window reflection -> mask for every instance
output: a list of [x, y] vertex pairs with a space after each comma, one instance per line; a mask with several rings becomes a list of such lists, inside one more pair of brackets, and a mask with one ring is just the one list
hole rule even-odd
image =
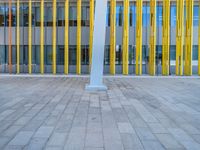
[[194, 6], [193, 20], [193, 22], [194, 26], [198, 26], [199, 22], [199, 6]]
[[69, 9], [69, 26], [77, 26], [77, 10], [76, 6], [70, 6]]
[[24, 4], [23, 9], [23, 26], [27, 27], [28, 25], [28, 5], [26, 4]]
[[64, 26], [65, 24], [65, 18], [64, 13], [65, 15], [64, 8], [65, 7], [59, 6], [57, 9], [57, 14], [58, 26]]
[[5, 8], [3, 4], [0, 4], [0, 26], [4, 26], [5, 25], [4, 21], [5, 23], [5, 18], [4, 14], [5, 12]]
[[163, 14], [163, 9], [162, 5], [158, 5], [157, 8], [157, 20], [156, 18], [157, 22], [157, 26], [161, 26], [160, 27], [162, 26]]
[[130, 26], [134, 26], [135, 28], [136, 24], [136, 8], [135, 4], [133, 5], [134, 4], [130, 5]]
[[123, 6], [118, 5], [116, 8], [116, 26], [122, 26], [123, 22]]
[[35, 7], [35, 26], [40, 26], [40, 7]]
[[176, 25], [176, 6], [174, 5], [171, 6], [171, 12], [170, 10], [171, 14], [171, 27], [175, 27]]

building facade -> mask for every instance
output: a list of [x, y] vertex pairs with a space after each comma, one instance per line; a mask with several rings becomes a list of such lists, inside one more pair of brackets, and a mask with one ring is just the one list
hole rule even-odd
[[[108, 2], [106, 30], [106, 38], [104, 62], [104, 70], [105, 74], [134, 74], [138, 75], [145, 74], [155, 75], [159, 74], [166, 75], [185, 75], [200, 74], [200, 52], [199, 48], [200, 42], [200, 23], [200, 4], [198, 0], [110, 0]], [[38, 73], [69, 74], [89, 74], [91, 59], [95, 5], [95, 0], [0, 0], [0, 73]]]

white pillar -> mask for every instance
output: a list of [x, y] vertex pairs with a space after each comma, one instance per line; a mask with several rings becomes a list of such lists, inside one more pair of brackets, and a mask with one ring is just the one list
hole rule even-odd
[[106, 31], [106, 23], [107, 5], [107, 0], [96, 0], [95, 9], [95, 15], [94, 28], [93, 45], [92, 58], [91, 71], [90, 80], [90, 84], [88, 85], [86, 85], [86, 90], [96, 91], [101, 90], [107, 90], [107, 88], [104, 84], [103, 86], [103, 75], [104, 57], [104, 50]]

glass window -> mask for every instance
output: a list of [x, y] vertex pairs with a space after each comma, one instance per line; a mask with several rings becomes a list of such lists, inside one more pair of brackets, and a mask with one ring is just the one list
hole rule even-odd
[[89, 26], [89, 18], [90, 10], [89, 6], [83, 6], [82, 9], [82, 26]]
[[110, 6], [108, 6], [107, 9], [107, 14], [106, 17], [107, 15], [106, 20], [106, 26], [110, 26]]
[[70, 6], [69, 9], [69, 26], [77, 26], [77, 8], [74, 6]]
[[16, 64], [17, 60], [17, 55], [16, 46], [13, 45], [12, 48], [12, 64]]
[[198, 26], [199, 22], [199, 6], [194, 6], [193, 20], [194, 26]]
[[58, 22], [58, 26], [64, 26], [65, 24], [65, 15], [64, 17], [65, 14], [64, 7], [59, 6], [58, 8], [57, 17]]
[[116, 8], [116, 26], [122, 26], [123, 22], [123, 6], [118, 5]]
[[23, 26], [27, 27], [28, 25], [28, 7], [29, 6], [25, 5], [23, 7]]
[[53, 25], [52, 12], [52, 6], [47, 6], [49, 7], [45, 7], [45, 25], [48, 26], [52, 26]]
[[57, 46], [57, 65], [64, 65], [64, 46]]
[[161, 63], [162, 59], [162, 45], [157, 45], [156, 48], [156, 64]]
[[5, 46], [5, 63], [8, 64], [9, 49], [8, 46]]
[[143, 26], [146, 27], [150, 25], [150, 9], [149, 5], [145, 5], [147, 4], [143, 5]]
[[46, 47], [45, 50], [46, 51], [45, 54], [45, 58], [46, 62], [45, 60], [47, 66], [48, 65], [52, 65], [52, 46], [50, 45], [46, 45], [48, 46], [44, 46]]
[[162, 26], [163, 14], [163, 7], [160, 5], [158, 5], [157, 8], [157, 26]]
[[82, 45], [81, 49], [82, 47], [82, 53], [81, 54], [82, 56], [81, 57], [82, 65], [88, 65], [89, 63], [89, 46], [87, 45]]
[[174, 5], [171, 6], [171, 12], [170, 10], [171, 16], [171, 26], [174, 27], [176, 26], [176, 6]]
[[0, 64], [5, 64], [6, 60], [6, 55], [5, 46], [1, 45], [0, 48]]
[[70, 45], [69, 48], [69, 65], [76, 65], [76, 46], [74, 45]]
[[116, 45], [116, 65], [121, 65], [122, 63], [122, 46], [120, 45]]
[[193, 60], [198, 60], [198, 45], [193, 45]]
[[135, 62], [134, 58], [135, 56], [135, 47], [133, 45], [129, 45], [129, 65], [136, 63]]
[[23, 64], [28, 65], [28, 47], [29, 46], [25, 45], [23, 47], [23, 55], [21, 52], [20, 55], [21, 56], [23, 57]]
[[[16, 26], [16, 6], [12, 6], [11, 11], [12, 11], [11, 18], [11, 24], [12, 26]], [[9, 7], [7, 4], [4, 10], [2, 8], [2, 11], [5, 11], [6, 17], [6, 26], [9, 26]]]
[[106, 45], [105, 47], [104, 60], [104, 65], [109, 65], [110, 63], [110, 45]]
[[24, 52], [23, 47], [21, 44], [20, 49], [20, 65], [23, 65], [24, 63], [24, 55], [23, 50]]
[[35, 26], [40, 26], [40, 7], [35, 7]]
[[0, 4], [0, 26], [4, 26], [5, 24], [5, 8], [3, 4]]
[[32, 64], [40, 64], [40, 46], [38, 45], [34, 45], [36, 46], [32, 46]]
[[24, 25], [23, 20], [23, 5], [20, 5], [20, 20], [19, 18], [20, 22], [20, 26], [23, 26]]
[[5, 17], [5, 24], [6, 22], [5, 26], [9, 26], [9, 10], [8, 5], [5, 5], [5, 15], [6, 19]]
[[147, 56], [148, 46], [147, 45], [143, 45], [142, 48], [142, 62], [147, 62], [148, 57]]
[[136, 24], [136, 6], [134, 5], [130, 5], [130, 26], [134, 26], [135, 28]]
[[171, 45], [170, 48], [170, 60], [176, 60], [176, 46], [175, 45]]

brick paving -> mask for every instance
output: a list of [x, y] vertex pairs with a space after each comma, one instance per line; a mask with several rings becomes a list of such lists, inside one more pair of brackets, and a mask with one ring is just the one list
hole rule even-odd
[[13, 150], [38, 150], [42, 149], [49, 150], [166, 150], [200, 150], [200, 78], [141, 78], [105, 78], [104, 81], [109, 89], [107, 92], [88, 92], [84, 90], [85, 84], [88, 83], [88, 78], [68, 78], [62, 77], [56, 78], [51, 78], [11, 77], [0, 77], [0, 149]]

